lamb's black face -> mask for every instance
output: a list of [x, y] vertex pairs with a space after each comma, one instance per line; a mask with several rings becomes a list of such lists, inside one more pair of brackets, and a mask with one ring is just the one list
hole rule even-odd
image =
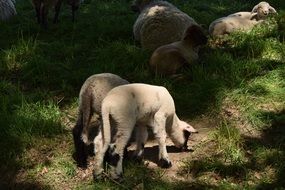
[[185, 141], [184, 142], [184, 143], [181, 149], [182, 151], [186, 151], [188, 148], [187, 144], [188, 142], [189, 136], [192, 134], [188, 131], [184, 130], [183, 132]]

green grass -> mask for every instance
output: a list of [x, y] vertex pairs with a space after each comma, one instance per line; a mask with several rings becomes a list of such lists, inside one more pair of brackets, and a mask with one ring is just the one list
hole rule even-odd
[[[100, 0], [88, 0], [80, 8], [75, 23], [71, 23], [71, 15], [68, 6], [64, 4], [60, 17], [60, 23], [56, 25], [52, 24], [52, 15], [50, 14], [48, 30], [43, 30], [36, 22], [35, 13], [29, 1], [17, 1], [17, 16], [6, 22], [0, 23], [0, 176], [0, 188], [22, 189], [145, 189], [284, 189], [285, 167], [284, 163], [285, 123], [285, 47], [284, 43], [285, 25], [285, 3], [279, 0], [273, 0], [269, 3], [278, 10], [279, 15], [272, 18], [266, 23], [247, 33], [238, 32], [226, 38], [220, 45], [210, 38], [209, 44], [201, 49], [199, 63], [183, 69], [184, 79], [173, 79], [154, 75], [149, 71], [148, 62], [151, 52], [142, 50], [133, 38], [132, 27], [137, 15], [130, 10], [130, 1]], [[197, 119], [204, 117], [215, 120], [219, 125], [208, 137], [208, 141], [199, 144], [181, 169], [181, 176], [192, 176], [191, 180], [184, 182], [165, 180], [162, 169], [155, 170], [126, 161], [123, 183], [118, 184], [108, 180], [94, 183], [90, 172], [85, 179], [79, 174], [72, 158], [73, 149], [71, 129], [76, 120], [78, 94], [81, 86], [85, 79], [93, 74], [103, 72], [115, 73], [132, 82], [140, 82], [165, 86], [174, 97], [178, 115], [187, 120]], [[207, 30], [209, 24], [215, 19], [237, 11], [249, 10], [260, 1], [231, 1], [221, 0], [217, 1], [201, 0], [184, 1], [172, 0], [174, 4], [191, 16]]]

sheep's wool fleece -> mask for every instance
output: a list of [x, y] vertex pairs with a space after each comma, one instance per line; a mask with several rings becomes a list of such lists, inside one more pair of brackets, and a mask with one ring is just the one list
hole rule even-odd
[[184, 32], [190, 25], [197, 24], [194, 20], [185, 13], [181, 11], [173, 5], [167, 2], [163, 1], [157, 1], [159, 2], [154, 2], [149, 5], [145, 8], [143, 10], [137, 19], [135, 23], [133, 28], [134, 34], [135, 39], [141, 42], [142, 48], [150, 50], [154, 50], [159, 47], [173, 42], [181, 40]]
[[11, 16], [16, 15], [16, 10], [12, 0], [0, 0], [0, 19], [2, 20], [6, 20], [10, 18]]

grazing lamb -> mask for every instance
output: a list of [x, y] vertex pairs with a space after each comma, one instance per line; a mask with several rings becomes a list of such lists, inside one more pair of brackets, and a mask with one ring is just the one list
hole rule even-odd
[[229, 34], [235, 31], [240, 30], [247, 31], [251, 29], [256, 25], [262, 22], [268, 17], [269, 13], [276, 13], [276, 10], [272, 7], [266, 2], [261, 2], [255, 6], [254, 7], [251, 12], [239, 12], [232, 14], [228, 15], [227, 17], [223, 17], [216, 20], [211, 23], [209, 27], [209, 33], [213, 36], [220, 36], [225, 34]]
[[190, 25], [185, 32], [181, 41], [176, 42], [166, 45], [160, 47], [154, 51], [149, 62], [152, 69], [155, 73], [167, 75], [175, 74], [184, 64], [190, 64], [194, 62], [198, 59], [198, 51], [200, 46], [207, 43], [207, 38], [199, 25]]
[[[73, 136], [75, 148], [75, 152], [74, 156], [78, 166], [81, 167], [87, 167], [87, 148], [84, 142], [86, 142], [86, 144], [90, 144], [88, 131], [91, 129], [89, 125], [91, 118], [94, 113], [100, 116], [101, 114], [101, 105], [104, 98], [109, 91], [113, 88], [117, 86], [130, 83], [129, 82], [114, 74], [108, 73], [103, 73], [101, 74], [96, 74], [91, 76], [86, 80], [81, 88], [79, 96], [79, 112], [77, 122], [73, 130]], [[101, 125], [100, 118], [98, 123], [97, 129]], [[83, 130], [85, 135], [82, 135]], [[82, 141], [81, 136], [84, 137]]]
[[[54, 20], [53, 18], [53, 23], [57, 23], [58, 22], [58, 18], [62, 2], [64, 1], [62, 0], [34, 0], [32, 1], [35, 8], [37, 19], [38, 23], [45, 27], [47, 27], [47, 20], [48, 12], [51, 7], [54, 7], [55, 11]], [[71, 4], [72, 12], [72, 21], [76, 20], [75, 19], [75, 11], [79, 8], [80, 2], [83, 2], [83, 0], [67, 0], [67, 2], [70, 6]]]
[[[197, 132], [192, 126], [181, 120], [176, 116], [174, 101], [167, 89], [163, 87], [137, 83], [119, 86], [111, 90], [104, 99], [102, 105], [102, 115], [103, 125], [98, 135], [94, 138], [95, 154], [95, 160], [94, 177], [98, 178], [103, 171], [103, 158], [110, 144], [113, 143], [109, 151], [112, 160], [111, 165], [115, 167], [115, 171], [112, 171], [111, 176], [112, 178], [117, 179], [122, 175], [122, 163], [124, 154], [124, 150], [135, 126], [137, 131], [137, 153], [141, 153], [147, 138], [146, 126], [150, 126], [159, 144], [159, 166], [167, 168], [172, 166], [171, 161], [169, 160], [166, 148], [166, 135], [168, 134], [176, 147], [187, 149], [187, 143], [190, 133]], [[111, 134], [111, 131], [116, 131], [116, 134]]]
[[140, 13], [133, 27], [133, 31], [135, 40], [139, 41], [144, 49], [147, 49], [152, 51], [159, 47], [173, 42], [178, 41], [182, 38], [184, 31], [191, 25], [196, 24], [193, 18], [190, 17], [185, 13], [180, 10], [170, 3], [165, 1], [145, 0], [134, 0], [132, 7], [133, 10], [138, 10]]
[[15, 2], [14, 0], [0, 0], [0, 19], [2, 20], [6, 20], [10, 18], [12, 16], [16, 15]]

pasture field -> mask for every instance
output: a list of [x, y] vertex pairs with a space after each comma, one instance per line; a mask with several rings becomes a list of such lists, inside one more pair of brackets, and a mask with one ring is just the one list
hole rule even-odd
[[[71, 23], [71, 12], [66, 3], [62, 8], [58, 24], [52, 24], [52, 10], [50, 14], [48, 29], [42, 29], [36, 22], [35, 12], [30, 2], [25, 0], [16, 0], [17, 15], [6, 22], [0, 22], [0, 189], [139, 189], [159, 190], [166, 189], [285, 189], [285, 13], [285, 2], [281, 0], [267, 1], [280, 13], [248, 33], [236, 33], [219, 42], [210, 38], [208, 44], [200, 50], [200, 62], [183, 69], [181, 78], [172, 78], [152, 75], [147, 64], [152, 52], [142, 50], [137, 42], [133, 40], [132, 26], [138, 16], [130, 10], [131, 0], [85, 0], [77, 14], [75, 23]], [[76, 122], [79, 90], [86, 78], [94, 73], [110, 72], [117, 74], [131, 82], [146, 83], [165, 86], [174, 98], [178, 115], [202, 132], [192, 138], [193, 152], [184, 153], [185, 157], [172, 173], [158, 167], [149, 167], [147, 163], [137, 164], [127, 160], [124, 164], [124, 180], [120, 183], [107, 179], [97, 182], [92, 181], [92, 156], [87, 170], [78, 169], [72, 157], [74, 149], [71, 130]], [[217, 18], [243, 10], [249, 10], [260, 1], [254, 0], [238, 0], [234, 1], [220, 0], [170, 0], [173, 4], [191, 16], [207, 30], [210, 23]], [[179, 157], [180, 152], [174, 154]]]

